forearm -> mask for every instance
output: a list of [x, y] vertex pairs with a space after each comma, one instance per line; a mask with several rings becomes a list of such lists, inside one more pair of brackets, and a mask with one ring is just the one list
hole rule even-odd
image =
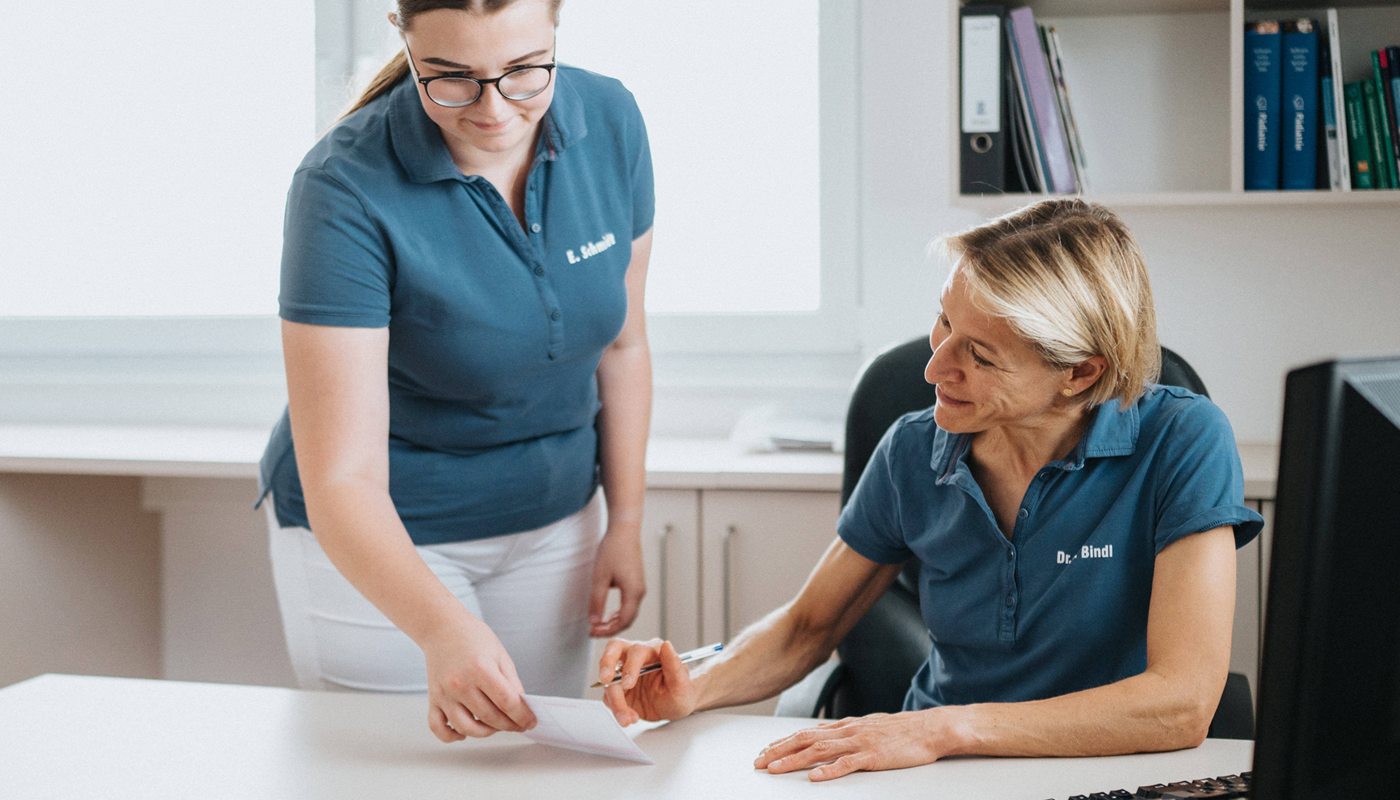
[[605, 351], [597, 371], [601, 407], [598, 417], [600, 474], [607, 504], [610, 529], [639, 531], [645, 491], [645, 457], [650, 421], [652, 397], [652, 375], [649, 349], [644, 340], [626, 345], [616, 344]]
[[789, 603], [767, 615], [741, 632], [727, 647], [723, 654], [709, 661], [692, 675], [699, 690], [698, 710], [745, 704], [769, 698], [795, 684], [829, 657], [839, 640], [836, 629], [831, 626], [820, 628], [804, 625], [793, 611], [793, 604]]
[[1091, 756], [1172, 750], [1198, 746], [1204, 739], [1224, 682], [1201, 682], [1149, 671], [1109, 685], [1044, 700], [1018, 703], [993, 703], [939, 708], [920, 713], [944, 714], [946, 725], [931, 726], [931, 730], [947, 732], [946, 755], [1031, 756]]
[[469, 611], [453, 596], [419, 556], [385, 488], [363, 481], [347, 480], [307, 489], [307, 504], [313, 532], [322, 548], [344, 577], [391, 621], [421, 647], [447, 632], [457, 630], [472, 617]]

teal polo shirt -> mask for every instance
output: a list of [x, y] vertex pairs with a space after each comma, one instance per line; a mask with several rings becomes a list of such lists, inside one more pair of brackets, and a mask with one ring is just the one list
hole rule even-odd
[[[555, 91], [527, 180], [523, 227], [490, 181], [457, 170], [434, 122], [426, 115], [410, 77], [333, 128], [311, 149], [293, 177], [286, 210], [279, 304], [281, 319], [304, 324], [389, 329], [389, 491], [396, 508], [416, 545], [469, 540], [535, 529], [567, 517], [585, 506], [598, 485], [596, 415], [600, 407], [595, 374], [603, 351], [622, 331], [628, 303], [624, 280], [634, 239], [651, 229], [654, 209], [652, 164], [644, 123], [632, 95], [616, 80], [562, 65], [555, 70]], [[288, 416], [283, 412], [262, 458], [260, 495], [273, 492], [277, 520], [284, 526], [308, 526]]]
[[1001, 531], [967, 463], [972, 436], [938, 429], [932, 409], [901, 417], [882, 438], [839, 520], [838, 533], [850, 547], [875, 562], [891, 564], [919, 558], [919, 604], [931, 638], [930, 657], [913, 680], [905, 701], [905, 710], [983, 702], [1015, 702], [1048, 698], [1116, 682], [1146, 670], [1146, 628], [1156, 554], [1182, 537], [1230, 524], [1239, 548], [1261, 531], [1263, 518], [1243, 505], [1243, 475], [1232, 431], [1224, 414], [1206, 398], [1180, 388], [1155, 386], [1124, 411], [1116, 400], [1099, 406], [1078, 446], [1065, 458], [1043, 466], [1023, 497], [1010, 540]]

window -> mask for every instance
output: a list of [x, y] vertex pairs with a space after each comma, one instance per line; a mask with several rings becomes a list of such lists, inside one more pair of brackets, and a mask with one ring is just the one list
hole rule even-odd
[[0, 63], [7, 78], [0, 92], [0, 171], [7, 187], [0, 197], [0, 237], [5, 249], [4, 291], [0, 291], [0, 316], [266, 315], [275, 313], [283, 204], [290, 174], [314, 139], [313, 12], [311, 3], [253, 0], [230, 4], [83, 1], [67, 4], [55, 20], [17, 19], [0, 28]]
[[648, 290], [648, 309], [653, 312], [815, 312], [820, 306], [820, 210], [818, 116], [818, 10], [816, 0], [713, 0], [703, 3], [659, 3], [654, 0], [570, 0], [564, 5], [558, 37], [558, 59], [618, 78], [634, 93], [647, 121], [657, 176], [657, 230]]

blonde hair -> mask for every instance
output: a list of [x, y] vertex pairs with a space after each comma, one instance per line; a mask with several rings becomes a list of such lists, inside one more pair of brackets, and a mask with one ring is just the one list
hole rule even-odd
[[1107, 360], [1107, 369], [1082, 397], [1092, 407], [1117, 397], [1126, 409], [1160, 376], [1160, 353], [1150, 281], [1139, 245], [1122, 220], [1107, 207], [1077, 199], [1055, 199], [1038, 202], [978, 226], [938, 240], [965, 279], [973, 301], [989, 313], [1000, 317], [1051, 366], [1057, 369], [1069, 369], [1096, 355]]

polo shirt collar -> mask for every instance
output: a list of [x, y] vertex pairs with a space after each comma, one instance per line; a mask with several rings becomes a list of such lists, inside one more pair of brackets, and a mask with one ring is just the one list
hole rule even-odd
[[[1111, 400], [1098, 406], [1091, 412], [1094, 416], [1076, 448], [1065, 458], [1051, 465], [1069, 471], [1082, 469], [1087, 458], [1126, 456], [1133, 453], [1140, 428], [1140, 416], [1137, 403], [1133, 403], [1125, 410], [1121, 410], [1117, 400]], [[952, 434], [936, 427], [930, 467], [938, 477], [938, 484], [946, 484], [956, 472], [956, 464], [967, 454], [972, 438], [972, 434]]]
[[[390, 92], [390, 129], [395, 152], [409, 179], [415, 183], [424, 184], [445, 180], [461, 180], [465, 179], [452, 160], [439, 128], [424, 111], [410, 73], [404, 77]], [[555, 95], [544, 118], [545, 134], [541, 139], [539, 151], [544, 158], [555, 161], [558, 153], [584, 137], [587, 133], [582, 99], [568, 81], [563, 70], [555, 68]]]
[[1099, 405], [1093, 412], [1095, 416], [1075, 449], [1064, 459], [1056, 464], [1066, 470], [1083, 469], [1086, 458], [1113, 457], [1131, 455], [1134, 451], [1140, 428], [1140, 417], [1137, 402], [1130, 404], [1126, 410], [1121, 409], [1118, 399], [1111, 399]]
[[549, 110], [544, 118], [545, 134], [541, 142], [541, 153], [552, 161], [557, 158], [557, 153], [566, 149], [585, 137], [587, 133], [583, 101], [569, 79], [567, 70], [560, 66], [554, 70], [555, 92]]

